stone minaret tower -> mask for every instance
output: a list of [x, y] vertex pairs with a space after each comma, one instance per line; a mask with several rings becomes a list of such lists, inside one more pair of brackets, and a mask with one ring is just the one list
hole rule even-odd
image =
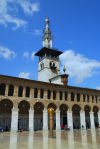
[[43, 48], [38, 51], [38, 52], [34, 55], [39, 56], [38, 67], [38, 81], [50, 82], [50, 80], [49, 79], [54, 77], [60, 74], [59, 65], [59, 55], [63, 53], [63, 52], [58, 51], [58, 49], [52, 48], [52, 41], [53, 37], [51, 37], [51, 32], [49, 26], [49, 20], [47, 15], [46, 21], [45, 19], [46, 26], [43, 31], [44, 35], [43, 39], [42, 37], [43, 43]]

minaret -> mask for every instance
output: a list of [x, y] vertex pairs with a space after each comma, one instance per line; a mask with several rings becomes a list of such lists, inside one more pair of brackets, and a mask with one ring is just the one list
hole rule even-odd
[[43, 47], [52, 48], [52, 41], [53, 37], [51, 37], [51, 32], [49, 26], [49, 20], [47, 15], [45, 22], [46, 24], [46, 26], [43, 31], [44, 35], [43, 39], [42, 37], [43, 43]]
[[57, 50], [59, 49], [54, 48], [56, 49], [52, 48], [52, 41], [53, 37], [51, 37], [51, 32], [49, 26], [49, 20], [47, 15], [45, 22], [46, 24], [46, 26], [43, 31], [44, 35], [43, 39], [42, 37], [43, 43], [43, 48], [38, 51], [38, 52], [34, 55], [39, 56], [38, 67], [38, 81], [50, 82], [50, 78], [52, 78], [60, 74], [59, 65], [59, 55], [63, 53], [63, 52]]

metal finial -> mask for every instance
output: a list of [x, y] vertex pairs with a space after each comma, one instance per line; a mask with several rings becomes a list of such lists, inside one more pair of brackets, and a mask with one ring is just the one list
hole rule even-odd
[[65, 68], [65, 64], [64, 66], [64, 70], [63, 68], [64, 74], [66, 70]]

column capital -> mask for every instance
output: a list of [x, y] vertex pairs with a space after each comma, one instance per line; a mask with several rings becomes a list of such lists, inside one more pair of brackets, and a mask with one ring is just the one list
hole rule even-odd
[[89, 114], [93, 114], [95, 113], [91, 111], [90, 113], [89, 111]]
[[55, 112], [57, 113], [60, 113], [60, 110], [58, 109], [57, 108]]
[[29, 112], [34, 112], [34, 110], [30, 109]]
[[16, 108], [14, 109], [10, 109], [13, 111], [18, 111], [20, 110]]
[[80, 113], [84, 113], [86, 112], [81, 110]]
[[67, 113], [73, 113], [73, 111], [67, 111]]

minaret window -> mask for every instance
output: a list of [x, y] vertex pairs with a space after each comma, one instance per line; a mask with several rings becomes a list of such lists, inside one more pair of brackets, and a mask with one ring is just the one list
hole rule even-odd
[[44, 63], [41, 63], [40, 66], [42, 70], [44, 67]]
[[51, 61], [50, 64], [50, 68], [58, 68], [55, 66], [55, 62]]

